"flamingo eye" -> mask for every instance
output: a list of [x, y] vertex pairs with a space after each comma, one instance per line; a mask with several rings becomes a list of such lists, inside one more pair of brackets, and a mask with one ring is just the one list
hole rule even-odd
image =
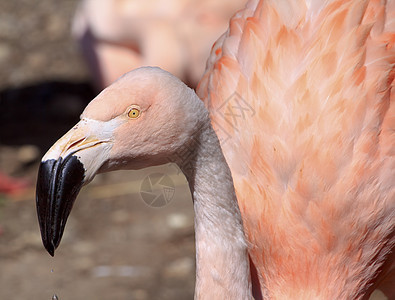
[[140, 114], [141, 114], [140, 109], [139, 107], [135, 106], [134, 106], [130, 108], [127, 114], [129, 118], [134, 119], [135, 119], [139, 118]]

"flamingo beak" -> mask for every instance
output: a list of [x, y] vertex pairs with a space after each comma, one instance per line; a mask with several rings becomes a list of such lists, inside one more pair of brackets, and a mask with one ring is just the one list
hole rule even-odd
[[76, 156], [70, 156], [65, 159], [60, 158], [57, 160], [53, 159], [42, 162], [39, 168], [36, 193], [36, 205], [42, 240], [45, 248], [51, 256], [54, 256], [54, 252], [61, 240], [66, 222], [75, 200], [84, 182], [85, 172], [83, 165]]
[[76, 198], [83, 185], [88, 183], [92, 180], [99, 169], [107, 161], [112, 145], [110, 138], [111, 132], [102, 128], [104, 122], [86, 119], [82, 119], [81, 121], [53, 145], [43, 158], [39, 168], [36, 191], [36, 205], [41, 234], [42, 239], [44, 246], [51, 256], [54, 256], [55, 249], [59, 246], [64, 230], [66, 222]]

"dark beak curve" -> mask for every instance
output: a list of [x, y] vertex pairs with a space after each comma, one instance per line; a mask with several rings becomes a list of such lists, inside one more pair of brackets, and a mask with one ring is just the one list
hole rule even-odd
[[66, 222], [76, 198], [84, 182], [85, 172], [83, 165], [75, 155], [69, 155], [65, 159], [59, 158], [58, 160], [52, 159], [41, 162], [38, 174], [36, 194], [36, 205], [41, 234], [42, 239], [44, 246], [51, 256], [54, 256], [54, 253], [60, 242], [63, 234]]

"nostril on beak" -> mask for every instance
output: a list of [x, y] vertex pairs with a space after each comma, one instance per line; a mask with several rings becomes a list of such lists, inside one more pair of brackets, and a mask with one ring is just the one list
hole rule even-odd
[[81, 143], [86, 139], [84, 138], [82, 138], [72, 143], [67, 147], [66, 151], [67, 151], [77, 145]]

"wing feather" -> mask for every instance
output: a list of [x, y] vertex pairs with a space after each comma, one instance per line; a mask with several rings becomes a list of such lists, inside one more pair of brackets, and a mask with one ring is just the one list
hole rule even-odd
[[[285, 281], [290, 290], [301, 290], [308, 281], [316, 291], [328, 290], [328, 297], [348, 298], [347, 291], [353, 289], [363, 294], [388, 262], [387, 258], [394, 247], [395, 169], [395, 92], [394, 84], [395, 68], [395, 1], [382, 2], [376, 1], [252, 1], [231, 19], [228, 31], [214, 44], [205, 73], [196, 91], [210, 110], [213, 124], [221, 140], [222, 147], [233, 174], [236, 190], [248, 237], [252, 244], [251, 257], [257, 268], [261, 284], [274, 294], [285, 297], [280, 287]], [[350, 274], [359, 274], [351, 279], [343, 277], [345, 265], [350, 269]], [[336, 282], [336, 289], [327, 289], [328, 282]]]

